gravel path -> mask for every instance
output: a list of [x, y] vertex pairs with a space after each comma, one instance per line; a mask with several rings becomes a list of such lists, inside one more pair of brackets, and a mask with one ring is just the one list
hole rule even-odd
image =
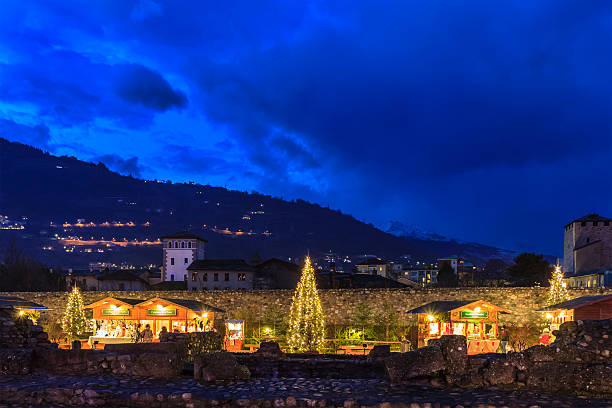
[[278, 407], [282, 398], [284, 406], [291, 406], [294, 401], [308, 400], [310, 406], [321, 406], [324, 399], [326, 406], [340, 406], [346, 408], [353, 408], [383, 404], [383, 408], [391, 408], [397, 403], [404, 403], [408, 408], [463, 407], [604, 407], [612, 408], [612, 400], [546, 394], [533, 391], [489, 389], [477, 390], [452, 390], [413, 385], [390, 385], [386, 380], [267, 379], [254, 379], [249, 381], [218, 385], [201, 385], [188, 378], [179, 378], [168, 381], [153, 379], [136, 379], [96, 376], [54, 376], [35, 374], [37, 375], [0, 377], [0, 391], [23, 392], [31, 392], [43, 389], [66, 389], [91, 390], [101, 393], [111, 392], [116, 398], [133, 399], [146, 393], [159, 400], [167, 400], [170, 396], [192, 399], [214, 399], [221, 403], [233, 402], [237, 405], [250, 406], [249, 400], [267, 400], [274, 401], [273, 407]]

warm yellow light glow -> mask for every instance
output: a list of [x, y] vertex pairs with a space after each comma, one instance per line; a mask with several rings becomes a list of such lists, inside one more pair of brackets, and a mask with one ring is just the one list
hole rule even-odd
[[264, 331], [265, 334], [269, 334], [271, 332], [271, 328], [269, 327], [265, 327], [263, 331]]
[[483, 307], [487, 307], [487, 305], [483, 303], [482, 306]]
[[25, 313], [22, 309], [20, 312], [19, 310], [19, 315], [21, 316]]
[[202, 315], [202, 318], [207, 318], [207, 314], [208, 315], [205, 311]]
[[427, 319], [430, 321], [434, 321], [435, 317], [434, 316], [430, 314], [430, 315], [427, 316]]
[[480, 312], [481, 311], [480, 307], [477, 307], [473, 310], [476, 312]]
[[166, 309], [165, 308], [164, 306], [158, 304], [157, 307], [157, 309], [162, 310]]
[[110, 308], [114, 310], [115, 309], [117, 309], [117, 306], [113, 304], [112, 305], [111, 303]]
[[547, 319], [552, 319], [553, 317], [553, 315], [549, 313], [545, 313], [547, 314], [545, 315]]

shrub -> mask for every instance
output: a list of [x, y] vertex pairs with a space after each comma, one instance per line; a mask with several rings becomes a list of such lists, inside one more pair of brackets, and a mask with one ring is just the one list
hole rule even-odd
[[203, 332], [189, 333], [187, 348], [188, 355], [191, 360], [198, 355], [220, 351], [222, 350], [223, 344], [223, 337], [217, 332], [210, 331], [208, 332]]

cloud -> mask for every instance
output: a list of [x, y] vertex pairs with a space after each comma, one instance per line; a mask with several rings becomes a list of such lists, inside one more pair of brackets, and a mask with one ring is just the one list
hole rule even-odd
[[[93, 4], [86, 8], [67, 1], [48, 0], [24, 5], [9, 2], [0, 15], [0, 114], [19, 123], [45, 123], [58, 146], [63, 142], [73, 146], [76, 140], [99, 154], [121, 152], [144, 163], [143, 175], [223, 184], [227, 180], [243, 187], [289, 198], [309, 198], [341, 209], [369, 222], [385, 225], [391, 219], [430, 226], [442, 234], [510, 246], [522, 239], [539, 248], [561, 248], [556, 227], [585, 212], [612, 213], [611, 187], [609, 180], [612, 145], [611, 98], [612, 47], [610, 43], [612, 6], [606, 1], [504, 2], [492, 7], [486, 0], [458, 3], [440, 1], [381, 3], [368, 0], [347, 3], [266, 1], [260, 2], [210, 3], [139, 0]], [[5, 107], [25, 106], [26, 120], [6, 114]]]
[[46, 149], [50, 140], [49, 128], [44, 125], [29, 126], [17, 123], [10, 120], [0, 118], [0, 137], [4, 138], [11, 141], [18, 142], [34, 146], [40, 148]]
[[139, 163], [137, 157], [133, 157], [126, 159], [114, 154], [108, 154], [106, 155], [98, 156], [91, 159], [92, 162], [100, 162], [104, 163], [107, 167], [114, 171], [124, 175], [131, 175], [138, 178], [141, 177], [142, 173], [144, 169]]
[[182, 108], [187, 105], [187, 99], [183, 92], [172, 89], [168, 82], [159, 74], [139, 65], [132, 64], [119, 67], [118, 78], [116, 82], [116, 87], [118, 95], [126, 101], [138, 104], [161, 111], [169, 109], [173, 107]]

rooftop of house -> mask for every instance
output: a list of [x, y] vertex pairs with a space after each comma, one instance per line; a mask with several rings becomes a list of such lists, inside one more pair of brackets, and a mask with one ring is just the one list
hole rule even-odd
[[607, 295], [585, 296], [577, 298], [563, 302], [540, 309], [537, 311], [552, 311], [562, 309], [566, 309], [566, 310], [579, 308], [597, 303], [608, 300], [612, 300], [612, 293]]
[[293, 263], [275, 258], [271, 258], [267, 260], [256, 265], [256, 268], [263, 268], [270, 265], [275, 264], [294, 269], [299, 269], [299, 266]]
[[208, 242], [207, 240], [201, 237], [186, 231], [182, 231], [184, 232], [179, 232], [161, 237], [162, 240], [179, 239], [195, 239], [204, 242]]
[[110, 271], [99, 276], [97, 280], [104, 281], [114, 280], [121, 281], [135, 281], [145, 283], [147, 282], [137, 276], [132, 272], [128, 270], [117, 270], [115, 271]]
[[356, 262], [355, 265], [359, 266], [364, 265], [386, 265], [387, 263], [388, 262], [379, 258], [374, 258], [370, 257], [365, 259], [361, 261]]
[[253, 266], [249, 265], [242, 259], [209, 259], [205, 260], [196, 260], [191, 263], [187, 268], [187, 270], [211, 270], [234, 271], [252, 271], [254, 270]]
[[565, 275], [564, 277], [567, 278], [579, 277], [591, 275], [610, 274], [612, 274], [612, 269], [610, 268], [602, 268], [600, 269], [588, 270], [576, 272], [572, 274]]

